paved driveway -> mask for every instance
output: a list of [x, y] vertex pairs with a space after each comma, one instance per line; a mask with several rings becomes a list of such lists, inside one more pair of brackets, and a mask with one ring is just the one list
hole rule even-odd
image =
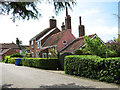
[[[61, 74], [58, 72], [52, 72], [48, 70], [44, 70], [33, 68], [21, 66], [15, 66], [14, 64], [10, 64], [0, 63], [0, 67], [2, 67], [2, 87], [5, 88], [12, 88], [10, 87], [15, 88], [53, 88], [55, 87], [64, 88], [68, 87], [66, 88], [88, 88], [86, 89], [91, 88], [118, 88], [118, 86], [113, 84], [109, 84], [101, 82], [94, 80], [87, 79], [83, 78], [79, 78], [68, 75]], [[1, 68], [0, 70], [0, 75], [1, 73]], [[1, 81], [1, 77], [0, 79]]]

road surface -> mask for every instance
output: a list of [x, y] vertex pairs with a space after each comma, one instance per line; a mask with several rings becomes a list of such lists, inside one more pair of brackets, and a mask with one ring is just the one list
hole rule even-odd
[[52, 72], [53, 71], [39, 69], [33, 68], [22, 66], [17, 66], [13, 64], [10, 64], [0, 63], [0, 74], [2, 70], [2, 76], [1, 74], [0, 76], [0, 82], [2, 79], [2, 87], [5, 88], [87, 88], [85, 89], [92, 88], [113, 88], [117, 90], [118, 86], [114, 84], [110, 84], [102, 82], [100, 82], [96, 80], [92, 80], [84, 78], [79, 78], [68, 75]]

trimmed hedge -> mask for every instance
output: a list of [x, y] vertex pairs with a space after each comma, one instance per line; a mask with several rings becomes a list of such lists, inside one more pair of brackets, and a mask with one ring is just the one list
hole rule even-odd
[[10, 55], [10, 57], [23, 57], [21, 54], [17, 53]]
[[22, 60], [22, 65], [26, 66], [39, 68], [44, 69], [55, 69], [59, 68], [59, 64], [60, 66], [58, 59], [51, 59], [47, 58], [49, 59], [45, 58], [22, 58], [21, 62]]
[[120, 84], [120, 74], [119, 76], [120, 72], [120, 57], [116, 58], [118, 57], [114, 58], [101, 58], [97, 56], [91, 55], [73, 55], [69, 56], [66, 56], [65, 59], [64, 67], [65, 67], [64, 69], [66, 74], [76, 75], [79, 76], [93, 79], [97, 79], [101, 81], [104, 81], [112, 83], [116, 83]]

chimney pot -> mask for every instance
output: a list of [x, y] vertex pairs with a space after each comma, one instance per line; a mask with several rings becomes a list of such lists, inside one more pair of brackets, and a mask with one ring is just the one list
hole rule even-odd
[[61, 28], [63, 32], [65, 30], [65, 26], [63, 21]]
[[81, 15], [79, 18], [79, 22], [81, 26], [82, 24], [81, 19]]
[[68, 15], [68, 10], [66, 6], [66, 11], [65, 24], [65, 28], [67, 29], [71, 29], [71, 17], [72, 16]]

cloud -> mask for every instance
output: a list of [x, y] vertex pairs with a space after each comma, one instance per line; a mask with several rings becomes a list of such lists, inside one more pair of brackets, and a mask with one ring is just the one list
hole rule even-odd
[[96, 26], [92, 27], [86, 27], [86, 35], [94, 34], [95, 32], [104, 42], [105, 40], [105, 42], [110, 40], [114, 38], [114, 37], [117, 38], [118, 32], [118, 27], [114, 27], [102, 26]]

